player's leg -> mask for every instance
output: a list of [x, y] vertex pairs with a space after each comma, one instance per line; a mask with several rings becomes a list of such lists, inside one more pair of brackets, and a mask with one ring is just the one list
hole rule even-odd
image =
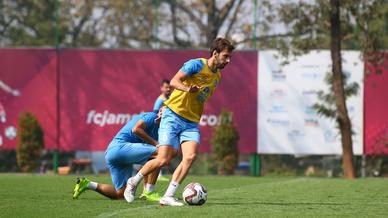
[[197, 123], [188, 122], [184, 121], [185, 129], [180, 135], [182, 158], [181, 162], [175, 170], [171, 181], [164, 195], [159, 202], [163, 205], [178, 206], [184, 205], [182, 203], [177, 201], [174, 196], [176, 192], [183, 180], [186, 176], [190, 168], [196, 157], [197, 149], [199, 145], [200, 138], [200, 134]]
[[[158, 172], [156, 170], [155, 172], [150, 174], [146, 176], [144, 176], [144, 182], [143, 191], [139, 198], [143, 200], [157, 201], [153, 198], [155, 197], [158, 199], [160, 199], [160, 197], [159, 193], [155, 192], [155, 185], [156, 181], [155, 174], [156, 173]], [[150, 160], [156, 157], [156, 153]], [[142, 168], [140, 167], [138, 171]]]
[[124, 198], [123, 194], [125, 189], [125, 186], [120, 189], [117, 190], [111, 185], [106, 184], [98, 183], [96, 191], [101, 194], [111, 199], [122, 199]]
[[98, 183], [90, 180], [86, 178], [78, 178], [73, 192], [73, 199], [78, 199], [81, 194], [88, 190], [92, 190], [97, 192], [111, 199], [122, 199], [124, 191], [126, 186], [126, 182], [132, 173], [132, 165], [122, 166], [116, 166], [108, 165], [114, 186], [108, 184]]
[[191, 166], [195, 159], [196, 155], [196, 150], [198, 147], [198, 143], [194, 141], [189, 141], [182, 143], [181, 147], [182, 151], [182, 160], [176, 169], [175, 169], [171, 182], [168, 187], [163, 197], [161, 198], [160, 203], [163, 205], [179, 206], [181, 205], [173, 205], [176, 204], [175, 202], [171, 205], [172, 199], [175, 199], [175, 195], [180, 185], [186, 176]]
[[133, 201], [135, 196], [136, 189], [141, 180], [146, 176], [155, 171], [160, 169], [163, 165], [169, 164], [169, 162], [172, 158], [174, 151], [172, 147], [170, 146], [160, 146], [157, 151], [158, 153], [155, 159], [153, 159], [147, 162], [136, 175], [128, 179], [127, 184], [126, 191], [125, 189], [124, 196], [125, 198], [129, 203]]
[[179, 146], [178, 136], [179, 130], [179, 123], [176, 122], [176, 115], [170, 110], [166, 109], [163, 114], [159, 129], [159, 142], [160, 146], [158, 148], [157, 155], [154, 159], [147, 162], [136, 175], [130, 178], [127, 183], [127, 187], [124, 194], [125, 197], [128, 202], [132, 202], [134, 199], [134, 194], [139, 183], [143, 178], [156, 170], [158, 170], [163, 166], [169, 164], [175, 153], [174, 146], [176, 151]]
[[75, 194], [76, 198], [87, 189], [92, 189], [105, 196], [112, 199], [120, 199], [124, 197], [124, 193], [127, 181], [131, 177], [133, 168], [132, 165], [134, 163], [142, 163], [146, 161], [151, 155], [155, 153], [156, 149], [155, 147], [147, 144], [135, 143], [129, 143], [118, 141], [113, 141], [109, 147], [106, 153], [105, 158], [110, 171], [111, 176], [114, 187], [110, 185], [106, 184], [98, 184], [94, 182], [90, 181], [86, 179], [82, 179], [78, 184], [75, 189], [79, 189], [78, 194]]
[[155, 191], [155, 186], [157, 179], [158, 181], [159, 170], [156, 170], [151, 173], [148, 176], [144, 177], [145, 185], [143, 189], [143, 193], [141, 194], [140, 199], [151, 201], [159, 201], [161, 197], [160, 194]]
[[182, 153], [182, 159], [180, 163], [174, 172], [173, 176], [172, 177], [172, 181], [174, 181], [180, 184], [184, 179], [186, 176], [196, 157], [197, 151], [199, 144], [195, 141], [187, 141], [183, 143], [182, 143], [181, 147]]
[[90, 180], [86, 178], [78, 178], [73, 192], [73, 199], [78, 199], [79, 196], [87, 190], [92, 190], [97, 192], [109, 198], [114, 199], [118, 199], [123, 197], [123, 191], [125, 187], [126, 181], [132, 173], [132, 164], [120, 163], [120, 156], [123, 151], [121, 149], [122, 147], [120, 142], [113, 141], [111, 145], [108, 149], [106, 153], [105, 158], [107, 164], [109, 168], [113, 183], [116, 187], [106, 184], [98, 183]]

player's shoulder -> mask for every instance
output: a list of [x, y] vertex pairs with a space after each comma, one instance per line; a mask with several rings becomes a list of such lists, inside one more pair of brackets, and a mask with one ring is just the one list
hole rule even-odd
[[204, 60], [207, 60], [204, 58], [193, 58], [195, 59], [191, 59], [185, 62], [185, 64], [189, 64], [194, 65], [203, 66], [204, 64]]
[[141, 118], [145, 121], [154, 121], [152, 120], [156, 119], [157, 115], [155, 112], [143, 112]]
[[185, 62], [181, 70], [186, 73], [189, 74], [197, 73], [203, 69], [204, 65], [205, 62], [203, 58], [194, 58], [196, 59], [191, 59]]
[[158, 98], [159, 101], [163, 101], [167, 100], [167, 99], [162, 93]]

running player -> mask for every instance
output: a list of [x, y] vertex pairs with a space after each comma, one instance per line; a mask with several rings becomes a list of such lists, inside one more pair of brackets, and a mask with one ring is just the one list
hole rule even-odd
[[180, 206], [184, 205], [174, 197], [179, 186], [186, 176], [192, 164], [195, 159], [200, 141], [200, 134], [198, 125], [204, 108], [205, 103], [213, 93], [220, 81], [221, 77], [221, 70], [230, 62], [234, 46], [227, 40], [223, 38], [217, 38], [212, 42], [209, 59], [201, 58], [189, 60], [183, 66], [175, 75], [172, 79], [170, 84], [174, 89], [170, 97], [165, 103], [167, 107], [163, 115], [159, 131], [159, 143], [158, 154], [156, 158], [147, 162], [139, 172], [134, 176], [128, 179], [126, 188], [124, 194], [125, 199], [131, 203], [134, 199], [137, 186], [144, 176], [148, 175], [152, 172], [169, 163], [173, 157], [174, 150], [178, 150], [180, 145], [182, 153], [182, 160], [175, 170], [171, 181], [164, 195], [160, 200], [161, 205]]

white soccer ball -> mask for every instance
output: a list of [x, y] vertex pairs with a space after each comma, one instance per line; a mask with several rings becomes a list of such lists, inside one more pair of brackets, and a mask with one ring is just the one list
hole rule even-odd
[[206, 202], [207, 198], [207, 192], [204, 186], [199, 183], [191, 182], [193, 183], [189, 183], [184, 189], [182, 195], [184, 202], [185, 202], [189, 205], [202, 205]]

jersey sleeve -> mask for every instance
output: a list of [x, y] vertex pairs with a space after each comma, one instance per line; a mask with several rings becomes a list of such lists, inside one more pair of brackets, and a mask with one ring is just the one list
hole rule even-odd
[[203, 63], [201, 59], [192, 59], [188, 61], [184, 63], [184, 64], [180, 70], [181, 71], [185, 73], [185, 74], [189, 76], [200, 72], [202, 69], [204, 64]]
[[164, 101], [159, 97], [158, 97], [155, 102], [154, 105], [153, 110], [156, 114], [162, 106]]
[[154, 122], [157, 116], [157, 114], [152, 112], [147, 112], [149, 113], [144, 113], [143, 117], [141, 118], [144, 122], [146, 126], [146, 128], [150, 127], [155, 124], [154, 123]]

